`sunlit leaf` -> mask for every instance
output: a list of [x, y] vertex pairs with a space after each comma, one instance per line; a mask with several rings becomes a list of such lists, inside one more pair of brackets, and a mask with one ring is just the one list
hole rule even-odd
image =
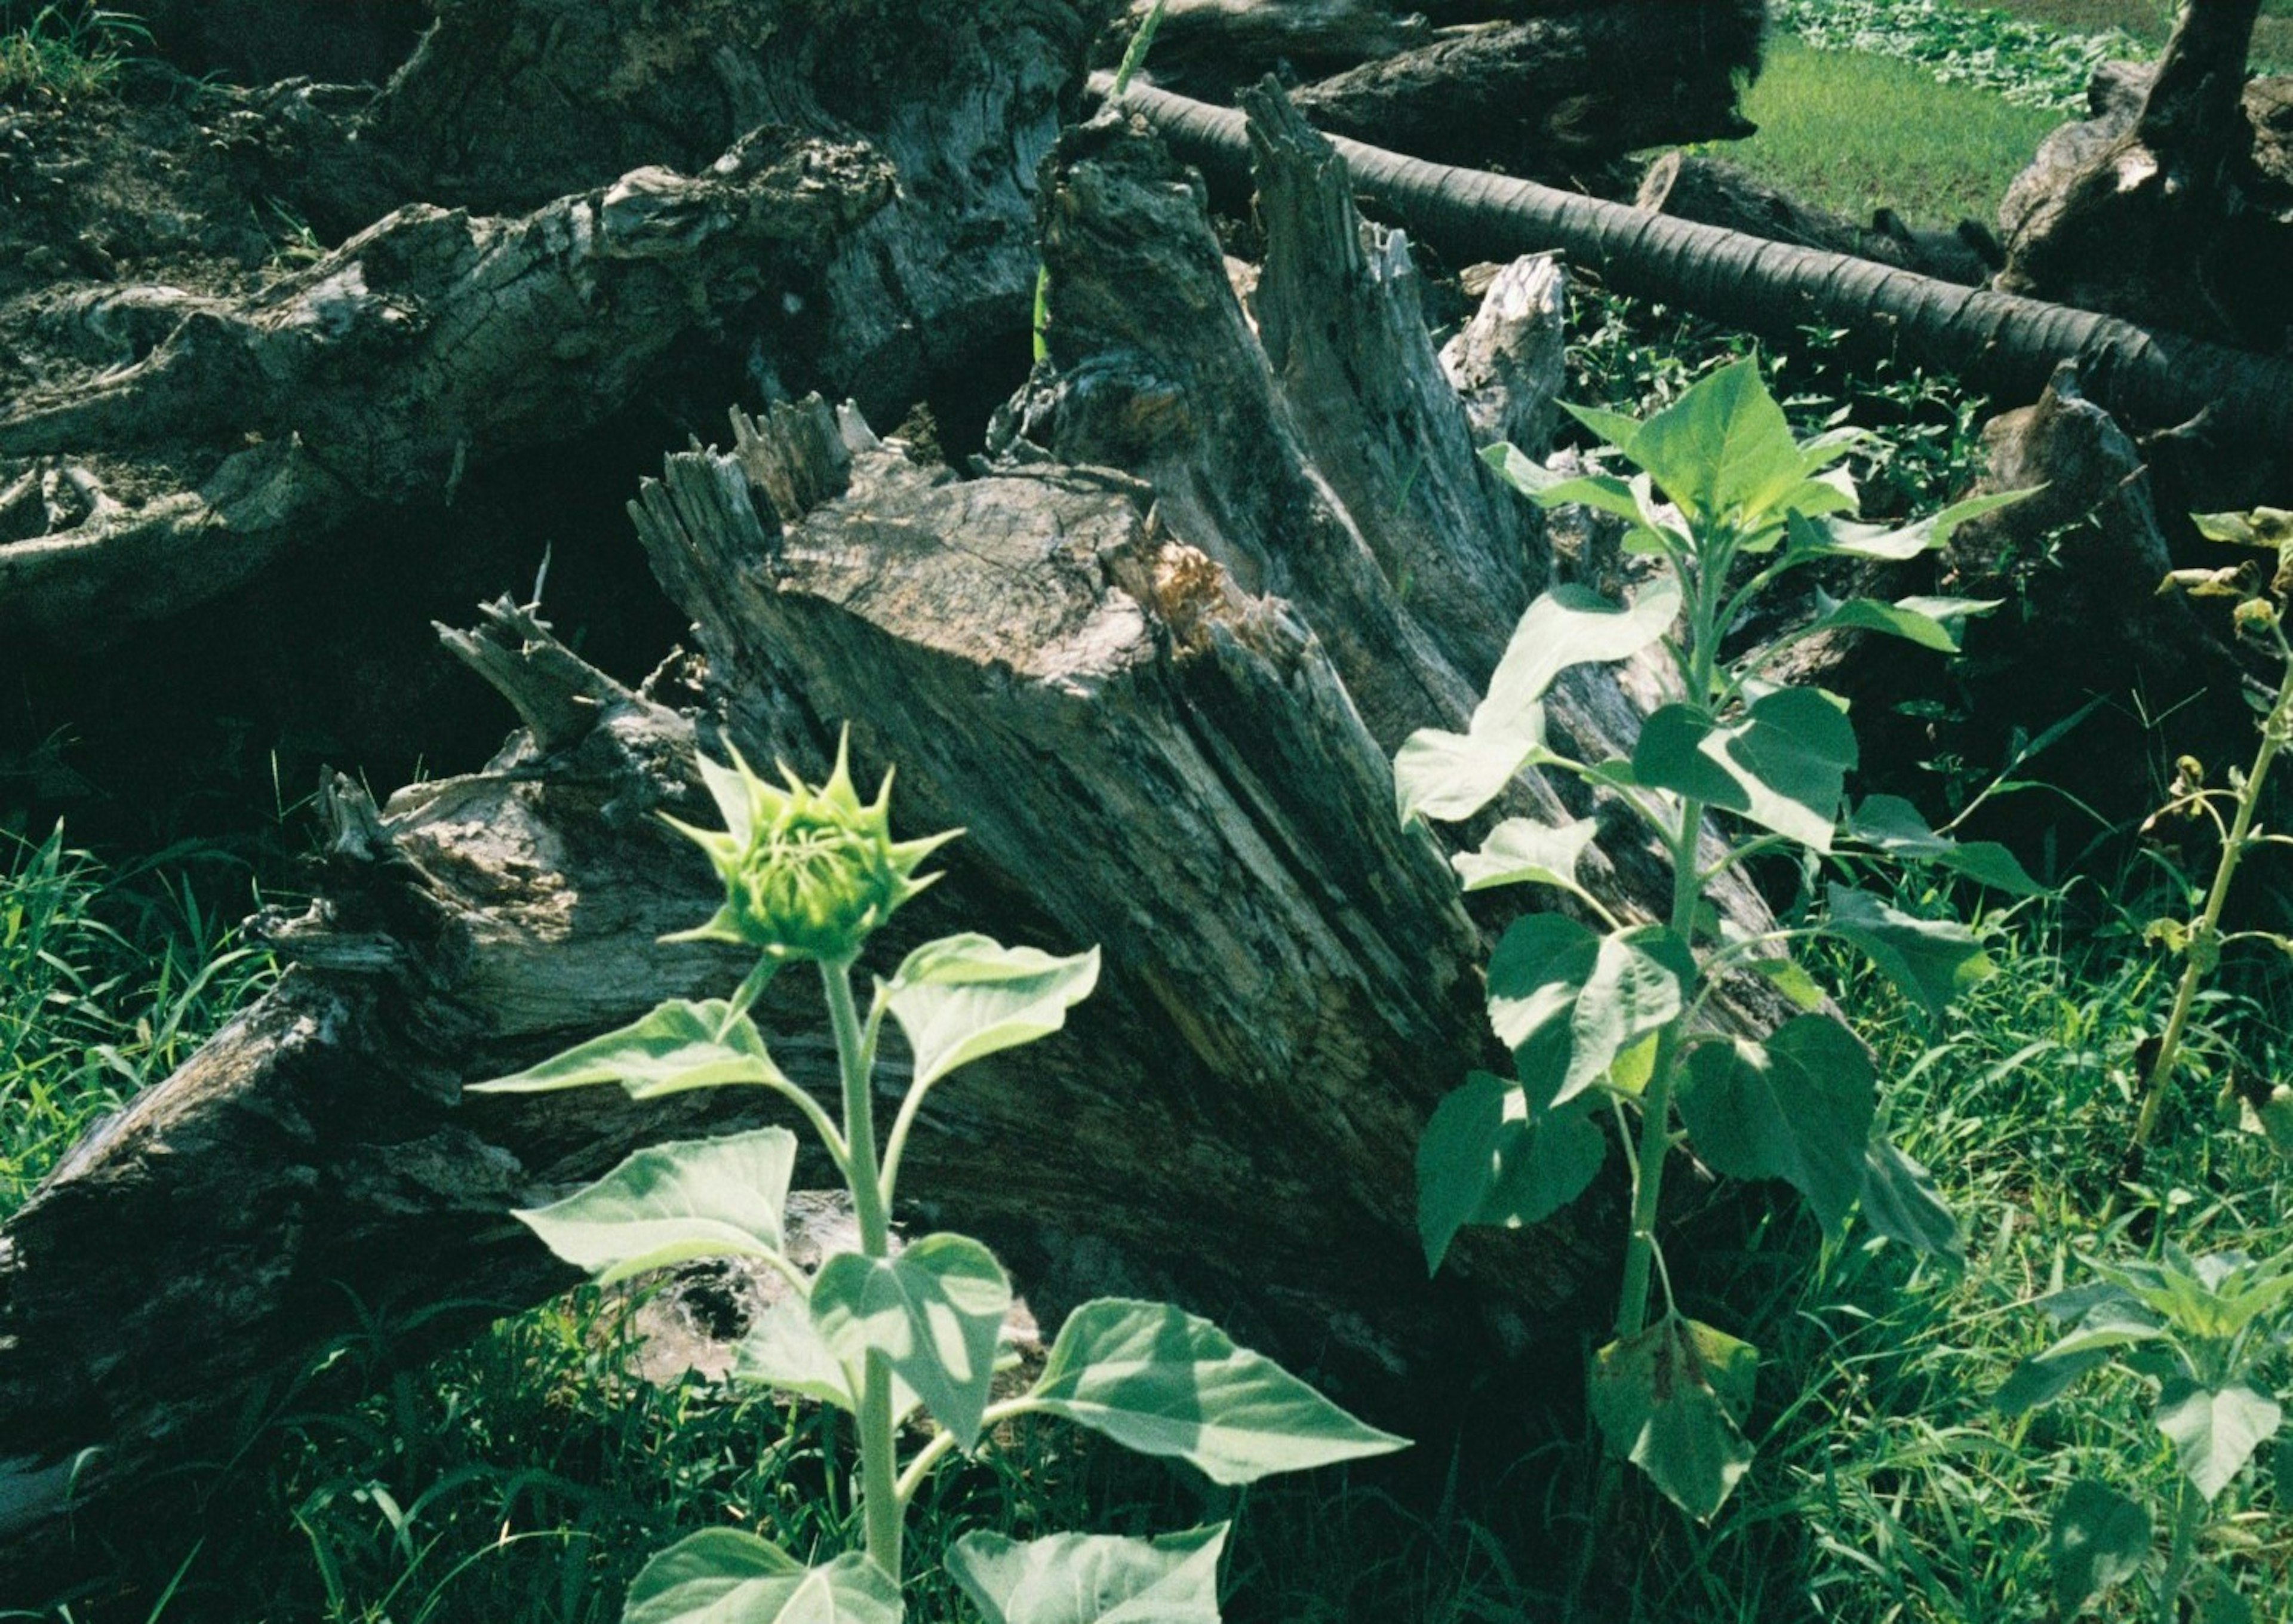
[[1062, 1326], [1037, 1384], [1020, 1402], [1025, 1408], [1062, 1416], [1142, 1453], [1186, 1460], [1219, 1484], [1243, 1484], [1276, 1472], [1300, 1470], [1404, 1448], [1407, 1441], [1368, 1426], [1263, 1356], [1237, 1347], [1213, 1324], [1164, 1304], [1122, 1299], [1101, 1299], [1079, 1306]]
[[1945, 545], [1958, 527], [1973, 519], [2018, 502], [2035, 493], [2035, 489], [1994, 493], [1961, 501], [1914, 523], [1896, 529], [1795, 517], [1789, 522], [1793, 549], [1811, 556], [1840, 556], [1901, 562]]
[[899, 1624], [903, 1607], [897, 1586], [871, 1558], [859, 1552], [847, 1553], [819, 1567], [806, 1567], [766, 1540], [745, 1531], [719, 1528], [692, 1534], [652, 1557], [631, 1583], [624, 1604], [621, 1624]]
[[1451, 864], [1462, 878], [1464, 891], [1472, 892], [1519, 884], [1541, 884], [1582, 894], [1576, 866], [1597, 836], [1598, 821], [1590, 818], [1552, 827], [1519, 817], [1500, 821], [1478, 850], [1452, 856]]
[[1542, 699], [1561, 671], [1576, 664], [1621, 661], [1654, 643], [1670, 629], [1681, 613], [1681, 599], [1678, 584], [1667, 574], [1642, 586], [1631, 604], [1618, 604], [1582, 586], [1565, 584], [1551, 588], [1534, 602], [1521, 618], [1490, 681], [1487, 695], [1476, 710], [1470, 731], [1477, 734], [1500, 729], [1527, 707]]
[[1005, 948], [982, 934], [964, 933], [926, 943], [911, 953], [888, 984], [888, 1005], [914, 1053], [914, 1085], [925, 1087], [960, 1066], [992, 1054], [1038, 1039], [1063, 1028], [1067, 1010], [1089, 996], [1096, 985], [1101, 963], [1098, 948], [1069, 957], [1057, 957], [1030, 947]]
[[1530, 705], [1512, 718], [1511, 725], [1463, 734], [1431, 728], [1417, 730], [1403, 743], [1394, 765], [1398, 817], [1405, 823], [1415, 816], [1451, 822], [1476, 814], [1535, 758], [1544, 747], [1544, 715], [1542, 706]]
[[857, 1408], [846, 1369], [820, 1335], [805, 1300], [792, 1295], [771, 1305], [751, 1320], [749, 1329], [736, 1348], [731, 1376], [738, 1382], [789, 1392], [852, 1412]]
[[1008, 1279], [988, 1248], [959, 1234], [925, 1236], [887, 1260], [843, 1252], [826, 1260], [813, 1281], [810, 1316], [823, 1344], [850, 1372], [859, 1372], [871, 1351], [884, 1355], [894, 1375], [912, 1389], [932, 1416], [968, 1450], [976, 1443], [993, 1378], [1000, 1330], [1013, 1299]]
[[688, 1089], [731, 1085], [789, 1086], [789, 1080], [769, 1056], [761, 1034], [745, 1013], [727, 1022], [730, 1006], [725, 1000], [692, 1001], [666, 1001], [638, 1022], [581, 1043], [519, 1073], [467, 1087], [473, 1093], [530, 1093], [604, 1084], [619, 1084], [633, 1099], [643, 1100]]
[[1666, 932], [1645, 929], [1602, 937], [1564, 916], [1539, 913], [1517, 919], [1500, 940], [1488, 969], [1488, 1003], [1493, 1029], [1515, 1054], [1525, 1082], [1552, 1075], [1551, 1103], [1564, 1103], [1596, 1083], [1621, 1052], [1647, 1034], [1669, 1024], [1684, 1006], [1694, 962]]
[[1152, 1539], [1062, 1533], [1020, 1543], [992, 1531], [966, 1534], [951, 1548], [945, 1565], [988, 1624], [1218, 1624], [1218, 1568], [1228, 1529], [1223, 1523]]
[[1809, 472], [1784, 414], [1766, 389], [1755, 360], [1747, 358], [1715, 370], [1644, 422], [1622, 450], [1682, 510], [1714, 519], [1733, 513], [1755, 521], [1779, 498], [1804, 481]]
[[1957, 653], [1960, 650], [1959, 625], [1968, 616], [1987, 613], [1997, 608], [2002, 601], [1929, 597], [1906, 597], [1891, 603], [1867, 598], [1834, 601], [1819, 590], [1816, 595], [1817, 613], [1811, 630], [1866, 630], [1892, 635], [1939, 652]]
[[2208, 1501], [2216, 1497], [2236, 1475], [2260, 1444], [2277, 1433], [2283, 1416], [2277, 1400], [2241, 1379], [2209, 1386], [2179, 1377], [2167, 1380], [2160, 1393], [2156, 1413], [2157, 1426], [2172, 1444], [2183, 1473]]
[[1648, 718], [1633, 753], [1633, 770], [1639, 781], [1727, 809], [1821, 852], [1828, 852], [1847, 772], [1858, 762], [1854, 731], [1836, 701], [1814, 689], [1781, 687], [1754, 699], [1739, 719], [1725, 726], [1715, 725], [1699, 707], [1683, 704], [1664, 706]]
[[606, 1283], [696, 1257], [779, 1256], [782, 1247], [782, 1216], [797, 1148], [794, 1135], [782, 1127], [769, 1127], [708, 1140], [671, 1142], [636, 1151], [596, 1183], [549, 1207], [515, 1213], [557, 1256]]

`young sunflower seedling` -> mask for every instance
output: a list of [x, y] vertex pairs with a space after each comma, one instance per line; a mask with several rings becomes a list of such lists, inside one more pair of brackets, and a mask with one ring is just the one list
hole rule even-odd
[[2115, 1365], [2155, 1386], [2153, 1419], [2176, 1466], [2168, 1547], [2162, 1567], [2151, 1568], [2156, 1539], [2150, 1510], [2097, 1479], [2074, 1482], [2057, 1507], [2049, 1539], [2060, 1616], [2072, 1619], [2115, 1587], [2148, 1571], [2159, 1624], [2177, 1624], [2185, 1590], [2200, 1598], [2200, 1619], [2224, 1621], [2254, 1618], [2228, 1569], [2206, 1557], [2203, 1547], [2215, 1505], [2262, 1445], [2278, 1433], [2284, 1413], [2273, 1388], [2293, 1331], [2293, 1251], [2259, 1261], [2234, 1250], [2194, 1257], [2167, 1242], [2159, 1261], [2091, 1262], [2094, 1280], [2042, 1299], [2038, 1305], [2065, 1330], [2051, 1346], [2021, 1364], [1996, 1396], [1998, 1408], [2013, 1417], [2052, 1402], [2087, 1374]]
[[[825, 784], [768, 784], [740, 761], [701, 769], [726, 828], [678, 828], [703, 848], [725, 885], [725, 902], [685, 939], [721, 942], [754, 952], [754, 967], [728, 999], [666, 1002], [643, 1019], [480, 1089], [521, 1093], [615, 1083], [638, 1101], [698, 1087], [759, 1087], [781, 1095], [815, 1133], [849, 1190], [862, 1246], [806, 1273], [785, 1255], [782, 1224], [798, 1139], [781, 1127], [642, 1149], [598, 1182], [548, 1207], [517, 1214], [556, 1254], [606, 1283], [699, 1256], [758, 1257], [788, 1279], [791, 1292], [755, 1323], [738, 1353], [733, 1379], [792, 1392], [852, 1413], [858, 1438], [857, 1509], [865, 1547], [815, 1561], [731, 1526], [696, 1532], [655, 1555], [630, 1587], [624, 1624], [825, 1620], [889, 1624], [902, 1617], [903, 1513], [937, 1465], [1024, 1415], [1059, 1416], [1146, 1453], [1185, 1460], [1222, 1485], [1391, 1450], [1405, 1442], [1360, 1423], [1266, 1358], [1237, 1347], [1212, 1324], [1166, 1305], [1116, 1298], [1088, 1302], [1067, 1317], [1034, 1384], [1001, 1402], [990, 1392], [1012, 1287], [987, 1247], [956, 1233], [928, 1234], [893, 1249], [893, 1210], [903, 1156], [928, 1092], [962, 1065], [1057, 1031], [1099, 974], [1098, 950], [1064, 958], [963, 933], [918, 947], [861, 1009], [852, 978], [867, 938], [934, 878], [918, 868], [951, 834], [899, 843], [888, 832], [889, 774], [872, 804], [860, 801], [842, 750]], [[1119, 1618], [1203, 1624], [1215, 1620], [1223, 1524], [1152, 1539], [1065, 1534], [1020, 1544], [989, 1531], [968, 1533], [951, 1548], [948, 1568], [991, 1624], [1086, 1624]], [[782, 1072], [749, 1012], [777, 969], [807, 960], [817, 966], [839, 1064], [840, 1119]], [[904, 1034], [913, 1071], [887, 1135], [877, 1134], [874, 1078], [886, 1017]], [[937, 1428], [902, 1459], [901, 1426], [920, 1408]]]
[[[1857, 441], [1850, 432], [1799, 443], [1748, 360], [1719, 370], [1644, 422], [1613, 412], [1569, 408], [1639, 472], [1562, 479], [1504, 445], [1490, 448], [1491, 465], [1539, 504], [1584, 503], [1626, 521], [1625, 550], [1659, 566], [1627, 605], [1565, 585], [1529, 606], [1465, 732], [1419, 731], [1399, 751], [1395, 769], [1402, 818], [1471, 819], [1529, 768], [1573, 774], [1641, 822], [1670, 859], [1674, 884], [1665, 919], [1627, 925], [1580, 884], [1577, 864], [1596, 834], [1592, 817], [1555, 828], [1513, 816], [1497, 823], [1479, 848], [1452, 859], [1468, 891], [1527, 883], [1566, 893], [1600, 927], [1558, 911], [1526, 914], [1503, 933], [1487, 970], [1488, 1014], [1513, 1074], [1475, 1073], [1436, 1110], [1418, 1148], [1419, 1221], [1429, 1265], [1436, 1270], [1463, 1224], [1529, 1225], [1553, 1214], [1589, 1186], [1607, 1155], [1598, 1115], [1615, 1116], [1633, 1187], [1614, 1339], [1594, 1355], [1591, 1405], [1608, 1443], [1693, 1516], [1710, 1517], [1727, 1499], [1753, 1453], [1743, 1434], [1757, 1361], [1751, 1346], [1679, 1311], [1656, 1234], [1667, 1160], [1683, 1141], [1721, 1174], [1790, 1182], [1833, 1227], [1858, 1206], [1878, 1232], [1929, 1250], [1955, 1248], [1957, 1227], [1924, 1170], [1875, 1130], [1877, 1087], [1870, 1058], [1788, 956], [1793, 937], [1821, 932], [1846, 939], [1930, 1014], [1991, 966], [1964, 925], [1915, 917], [1864, 892], [1835, 885], [1819, 924], [1750, 933], [1720, 925], [1708, 893], [1732, 869], [1778, 848], [1831, 852], [1857, 742], [1840, 699], [1769, 675], [1785, 646], [1824, 628], [1860, 627], [1955, 651], [1960, 620], [1992, 605], [1946, 598], [1817, 600], [1813, 619], [1787, 637], [1730, 655], [1722, 641], [1749, 603], [1788, 574], [1832, 558], [1901, 561], [1943, 544], [1954, 525], [2013, 498], [1985, 497], [1894, 531], [1850, 524], [1854, 488], [1835, 465]], [[1678, 697], [1649, 716], [1629, 758], [1581, 763], [1547, 742], [1542, 699], [1564, 668], [1582, 662], [1624, 660], [1655, 644], [1667, 653]], [[1937, 836], [1906, 801], [1876, 796], [1857, 807], [1843, 834], [1880, 854], [1938, 863], [2011, 892], [2038, 889], [2003, 848]], [[1807, 1010], [1758, 1042], [1700, 1030], [1703, 1009], [1723, 977], [1766, 974]], [[1738, 827], [1726, 839], [1710, 833], [1715, 812]]]

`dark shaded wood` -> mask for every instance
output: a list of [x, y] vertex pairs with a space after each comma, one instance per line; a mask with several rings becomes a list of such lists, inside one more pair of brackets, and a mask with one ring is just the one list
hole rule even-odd
[[2154, 69], [2112, 63], [2099, 74], [2090, 93], [2091, 119], [2051, 136], [2001, 206], [2009, 256], [2002, 287], [2258, 349], [2281, 351], [2293, 333], [2293, 281], [2283, 271], [2293, 260], [2293, 170], [2282, 160], [2286, 87], [2246, 85], [2246, 63], [2259, 0], [2191, 0]]
[[1967, 220], [1953, 231], [1913, 230], [1889, 210], [1880, 210], [1868, 227], [1803, 203], [1727, 161], [1674, 150], [1665, 154], [1650, 166], [1633, 200], [1636, 206], [1735, 231], [1889, 264], [1941, 280], [1973, 287], [1983, 286], [2004, 263], [2003, 250], [1987, 228]]

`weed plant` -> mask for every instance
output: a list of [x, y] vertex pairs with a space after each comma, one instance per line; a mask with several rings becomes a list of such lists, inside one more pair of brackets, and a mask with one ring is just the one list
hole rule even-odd
[[0, 1216], [13, 1211], [75, 1139], [93, 1121], [177, 1066], [271, 977], [271, 960], [239, 938], [236, 910], [219, 911], [192, 871], [231, 861], [208, 847], [178, 846], [116, 873], [68, 844], [61, 824], [37, 842], [0, 828]]
[[150, 33], [135, 15], [87, 4], [87, 0], [61, 0], [35, 6], [29, 0], [0, 0], [0, 104], [13, 101], [69, 101], [97, 93], [112, 85], [128, 61], [150, 43]]

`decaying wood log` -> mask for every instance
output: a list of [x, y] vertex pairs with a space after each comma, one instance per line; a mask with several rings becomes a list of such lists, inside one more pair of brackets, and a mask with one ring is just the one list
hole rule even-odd
[[[699, 815], [693, 753], [727, 746], [818, 774], [847, 721], [863, 771], [897, 763], [903, 828], [966, 827], [944, 884], [901, 916], [885, 953], [959, 926], [1057, 949], [1103, 945], [1103, 985], [1059, 1038], [986, 1061], [936, 1093], [910, 1152], [914, 1217], [976, 1232], [1002, 1251], [1046, 1321], [1088, 1292], [1155, 1291], [1213, 1314], [1390, 1420], [1437, 1419], [1481, 1357], [1572, 1360], [1586, 1257], [1622, 1218], [1601, 1192], [1531, 1244], [1469, 1234], [1429, 1283], [1414, 1235], [1412, 1147], [1430, 1107], [1491, 1045], [1477, 979], [1495, 918], [1467, 912], [1437, 841], [1395, 820], [1390, 751], [1414, 726], [1460, 723], [1544, 563], [1534, 520], [1497, 502], [1421, 324], [1406, 247], [1352, 214], [1343, 166], [1276, 101], [1259, 136], [1272, 237], [1258, 336], [1236, 303], [1199, 196], [1145, 131], [1112, 114], [1062, 140], [1043, 194], [1052, 351], [992, 463], [964, 480], [814, 402], [735, 421], [732, 449], [676, 454], [631, 508], [658, 578], [694, 622], [699, 718], [591, 671], [529, 610], [504, 602], [447, 645], [505, 694], [528, 726], [484, 772], [404, 789], [380, 810], [340, 783], [322, 900], [268, 933], [292, 967], [276, 989], [174, 1077], [87, 1139], [0, 1234], [0, 1567], [25, 1575], [95, 1563], [123, 1518], [182, 1515], [200, 1480], [157, 1467], [214, 1456], [255, 1393], [293, 1377], [362, 1301], [485, 1304], [437, 1314], [406, 1353], [563, 1284], [565, 1274], [502, 1215], [596, 1174], [637, 1141], [748, 1122], [756, 1100], [692, 1094], [639, 1111], [613, 1097], [458, 1096], [458, 1087], [727, 975], [712, 949], [656, 941], [711, 907], [709, 875], [651, 814]], [[1639, 709], [1608, 671], [1582, 668], [1552, 700], [1556, 731], [1594, 755], [1628, 746]], [[776, 983], [764, 1018], [784, 1066], [806, 1087], [834, 1087], [803, 977]], [[1590, 881], [1626, 913], [1669, 881], [1641, 847], [1615, 839]], [[1518, 381], [1546, 343], [1525, 297], [1487, 318], [1492, 370]], [[1294, 320], [1302, 301], [1327, 301], [1355, 330]], [[1511, 808], [1558, 810], [1552, 789], [1524, 779]]]
[[563, 437], [622, 402], [682, 336], [754, 300], [762, 289], [802, 283], [816, 273], [818, 253], [891, 198], [894, 174], [866, 147], [766, 136], [739, 146], [701, 177], [637, 169], [605, 190], [563, 198], [519, 219], [491, 219], [421, 205], [397, 211], [308, 270], [231, 307], [154, 295], [126, 307], [174, 317], [173, 331], [144, 360], [95, 384], [30, 399], [0, 419], [0, 457], [180, 460], [184, 446], [215, 447], [196, 492], [171, 492], [132, 508], [102, 499], [47, 532], [0, 547], [0, 632], [35, 632], [101, 647], [235, 587], [283, 549], [342, 523], [360, 504], [408, 505], [451, 496], [466, 466]]
[[[1593, 269], [1617, 291], [1669, 302], [1733, 327], [1787, 341], [1811, 321], [1846, 330], [1849, 341], [1953, 373], [2004, 401], [2034, 401], [2061, 361], [2075, 360], [2095, 399], [2140, 429], [2177, 427], [2211, 406], [2213, 431], [2224, 440], [2277, 456], [2293, 439], [2293, 363], [2062, 305], [1959, 287], [1877, 263], [1708, 227], [1508, 177], [1430, 164], [1353, 141], [1337, 140], [1361, 198], [1457, 261], [1557, 249]], [[1145, 86], [1130, 86], [1122, 106], [1162, 133], [1179, 154], [1229, 186], [1237, 183], [1248, 150], [1241, 115]], [[1093, 88], [1103, 95], [1109, 81], [1095, 76]]]
[[[1737, 83], [1757, 71], [1764, 19], [1763, 0], [1453, 0], [1426, 6], [1392, 0], [1170, 0], [1145, 69], [1153, 82], [1183, 94], [1221, 101], [1269, 73], [1283, 81], [1319, 125], [1420, 155], [1555, 178], [1595, 175], [1628, 151], [1666, 142], [1734, 138], [1751, 132], [1737, 107]], [[1153, 4], [1133, 0], [1102, 36], [1095, 56], [1111, 68]]]
[[2010, 252], [2002, 287], [2260, 350], [2282, 351], [2293, 335], [2293, 287], [2283, 270], [2293, 258], [2293, 166], [2285, 163], [2281, 135], [2293, 87], [2281, 81], [2246, 84], [2246, 63], [2259, 0], [2191, 0], [2155, 68], [2109, 63], [2089, 88], [2092, 119], [2053, 134], [2001, 204], [2001, 222]]
[[1868, 227], [1797, 201], [1735, 165], [1673, 149], [1651, 164], [1633, 200], [1636, 206], [1738, 232], [1885, 263], [1937, 279], [1971, 287], [1982, 287], [2004, 263], [2003, 251], [1987, 227], [1965, 220], [1955, 231], [1914, 231], [1890, 211], [1882, 209]]

